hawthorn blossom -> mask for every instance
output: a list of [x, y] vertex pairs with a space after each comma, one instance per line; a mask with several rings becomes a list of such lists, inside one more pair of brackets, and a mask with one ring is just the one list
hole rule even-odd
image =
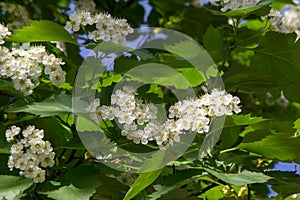
[[190, 132], [196, 132], [200, 134], [209, 132], [211, 118], [217, 116], [230, 115], [241, 112], [239, 104], [241, 100], [237, 97], [227, 93], [223, 90], [215, 89], [208, 93], [198, 98], [183, 100], [177, 102], [169, 108], [168, 119], [162, 123], [158, 122], [158, 111], [156, 106], [151, 103], [144, 103], [139, 99], [137, 97], [137, 93], [131, 88], [126, 86], [121, 90], [120, 88], [114, 92], [111, 97], [111, 106], [104, 105], [100, 106], [100, 99], [95, 99], [85, 110], [90, 113], [91, 119], [98, 123], [102, 120], [116, 120], [121, 126], [121, 135], [137, 144], [148, 144], [149, 141], [155, 141], [160, 149], [166, 149], [171, 145], [180, 141], [180, 135]]
[[96, 30], [88, 33], [88, 38], [93, 41], [104, 40], [111, 40], [116, 43], [123, 43], [125, 39], [125, 36], [129, 34], [129, 33], [133, 33], [133, 28], [130, 27], [126, 19], [115, 19], [109, 14], [100, 13], [92, 15], [90, 11], [83, 10], [72, 12], [69, 17], [70, 21], [67, 22], [65, 28], [66, 30], [76, 32], [80, 30], [81, 26], [88, 26], [95, 25]]
[[54, 85], [58, 86], [65, 81], [65, 76], [61, 66], [65, 64], [61, 59], [52, 54], [48, 54], [44, 46], [31, 46], [25, 43], [19, 47], [15, 47], [10, 50], [8, 48], [0, 46], [0, 78], [8, 79], [9, 77], [12, 81], [15, 89], [20, 91], [26, 96], [31, 95], [36, 87], [38, 77], [40, 77], [43, 71], [47, 75], [48, 75], [50, 80]]
[[[33, 179], [34, 183], [39, 183], [45, 181], [45, 177], [46, 171], [42, 168], [50, 167], [54, 166], [55, 162], [54, 158], [55, 154], [52, 147], [50, 142], [43, 139], [44, 135], [44, 131], [35, 128], [35, 126], [29, 126], [23, 131], [21, 136], [21, 128], [15, 126], [11, 126], [10, 129], [6, 129], [6, 138], [9, 143], [15, 141], [15, 144], [12, 145], [10, 151], [11, 155], [9, 157], [8, 166], [11, 171], [15, 168], [20, 170], [20, 175], [29, 178]], [[18, 135], [19, 139], [14, 139]]]

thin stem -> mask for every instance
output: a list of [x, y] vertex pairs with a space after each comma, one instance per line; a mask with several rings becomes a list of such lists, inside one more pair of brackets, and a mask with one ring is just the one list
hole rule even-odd
[[220, 155], [221, 154], [232, 151], [238, 150], [238, 149], [234, 147], [234, 148], [227, 149], [220, 151]]
[[251, 200], [251, 187], [248, 183], [247, 186], [247, 200]]

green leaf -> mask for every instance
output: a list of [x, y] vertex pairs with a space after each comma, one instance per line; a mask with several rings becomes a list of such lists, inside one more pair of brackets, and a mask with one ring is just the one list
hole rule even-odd
[[148, 186], [154, 182], [158, 177], [161, 174], [162, 170], [156, 170], [158, 171], [154, 171], [141, 174], [139, 176], [136, 180], [130, 187], [130, 188], [126, 194], [126, 195], [123, 200], [129, 200], [136, 196], [138, 194]]
[[300, 118], [298, 118], [294, 123], [294, 127], [292, 128], [295, 128], [300, 134]]
[[[263, 92], [264, 93], [278, 89], [283, 86], [287, 86], [290, 82], [289, 80], [283, 78], [282, 74], [276, 73], [273, 71], [262, 71], [264, 70], [259, 71], [251, 68], [246, 68], [239, 66], [232, 65], [230, 71], [224, 74], [223, 79], [227, 90], [234, 91], [238, 90], [241, 93], [251, 94], [259, 92]], [[259, 65], [260, 67], [266, 64], [263, 60]], [[281, 80], [279, 81], [276, 80]]]
[[72, 131], [67, 127], [59, 122], [55, 117], [49, 117], [47, 118], [41, 118], [35, 119], [34, 123], [37, 128], [40, 129], [44, 129], [45, 135], [45, 139], [50, 141], [52, 145], [54, 148], [63, 146], [66, 143], [71, 139], [72, 139], [73, 135]]
[[212, 26], [211, 24], [206, 31], [205, 35], [203, 37], [204, 46], [207, 51], [210, 51], [218, 48], [222, 45], [223, 41], [220, 31]]
[[108, 199], [106, 200], [115, 199], [123, 199], [129, 187], [128, 186], [123, 184], [114, 178], [109, 177], [107, 176], [101, 175], [101, 177], [100, 177], [102, 185], [96, 189], [96, 193], [93, 195], [93, 199]]
[[78, 189], [89, 188], [91, 189], [96, 188], [101, 185], [101, 182], [99, 176], [98, 178], [99, 172], [93, 165], [82, 165], [80, 166], [70, 170], [61, 178], [61, 182], [65, 185], [69, 185], [71, 184]]
[[80, 189], [71, 184], [68, 186], [64, 186], [60, 188], [57, 190], [52, 191], [46, 196], [57, 200], [89, 200], [90, 198], [96, 191], [94, 188], [88, 188]]
[[76, 119], [76, 128], [79, 132], [94, 131], [100, 131], [100, 129], [101, 131], [100, 126], [99, 126], [89, 118], [84, 117], [79, 115]]
[[247, 184], [262, 183], [266, 182], [271, 179], [271, 177], [263, 174], [263, 173], [252, 172], [245, 170], [238, 174], [232, 174], [220, 173], [210, 169], [205, 169], [206, 171], [216, 177], [229, 184], [235, 185], [238, 186], [246, 185]]
[[50, 116], [62, 114], [71, 114], [72, 112], [72, 101], [71, 96], [69, 96], [64, 94], [60, 94], [60, 95], [53, 97], [52, 97], [41, 102], [35, 102], [29, 105], [21, 106], [19, 107], [15, 105], [12, 105], [4, 111], [9, 112], [17, 112], [15, 113], [21, 112], [25, 112], [33, 114], [38, 115], [41, 117], [45, 117]]
[[166, 194], [176, 188], [176, 186], [175, 185], [171, 186], [164, 186], [158, 185], [154, 185], [154, 187], [157, 191], [153, 193], [150, 195], [148, 196], [151, 197], [150, 200], [156, 200], [158, 199], [165, 194]]
[[251, 114], [246, 114], [248, 115], [231, 115], [230, 117], [232, 120], [234, 124], [239, 125], [247, 125], [259, 123], [268, 120], [261, 117], [251, 117]]
[[273, 171], [272, 171], [267, 171], [266, 174], [274, 178], [270, 181], [269, 182], [271, 185], [273, 190], [279, 194], [280, 194], [280, 196], [284, 198], [296, 193], [299, 193], [300, 189], [300, 176], [294, 172]]
[[[219, 186], [214, 187], [211, 189], [207, 191], [199, 196], [201, 198], [205, 198], [203, 199], [209, 200], [224, 199], [224, 194], [222, 192], [223, 187], [224, 187], [223, 185], [219, 185]], [[226, 199], [229, 198], [228, 196]]]
[[0, 148], [0, 154], [10, 154], [10, 151], [6, 149]]
[[159, 199], [162, 200], [184, 200], [182, 199], [187, 200], [197, 200], [199, 199], [195, 196], [194, 196], [192, 191], [189, 191], [185, 188], [178, 188], [174, 190], [172, 190], [168, 193], [163, 196], [163, 197]]
[[[265, 7], [266, 7], [271, 4], [274, 0], [262, 0], [256, 5], [252, 7], [239, 9], [231, 11], [226, 12], [222, 12], [214, 10], [210, 10], [213, 14], [218, 15], [235, 17], [248, 15], [254, 13], [259, 10]], [[260, 13], [259, 11], [258, 13]]]
[[185, 59], [193, 57], [198, 55], [199, 53], [204, 51], [201, 47], [194, 42], [190, 41], [181, 41], [177, 43], [176, 43], [173, 45], [164, 45], [165, 49], [175, 55], [177, 55]]
[[295, 42], [296, 40], [296, 34], [283, 34], [275, 32], [268, 32], [263, 38], [260, 42], [260, 45], [254, 49], [255, 53], [250, 62], [250, 68], [255, 71], [264, 75], [274, 75], [273, 82], [282, 86], [278, 89], [284, 91], [284, 95], [291, 101], [300, 101], [300, 89], [299, 91], [300, 84], [299, 80], [300, 68], [300, 41]]
[[300, 143], [300, 136], [292, 137], [289, 135], [285, 133], [274, 133], [276, 134], [266, 136], [266, 137], [258, 141], [245, 143], [243, 142], [235, 148], [238, 149], [243, 149], [263, 156], [270, 159], [277, 159], [283, 161], [293, 161], [298, 163], [300, 162], [299, 149], [298, 147]]
[[154, 83], [159, 85], [168, 86], [174, 86], [179, 89], [185, 89], [191, 87], [191, 85], [187, 79], [179, 72], [172, 68], [162, 64], [156, 63], [149, 63], [147, 64], [141, 65], [128, 72], [127, 71], [128, 80], [137, 81], [142, 82], [148, 84], [152, 84]]
[[7, 40], [13, 42], [39, 42], [58, 41], [70, 43], [77, 44], [76, 42], [68, 32], [60, 25], [54, 22], [46, 20], [42, 20], [38, 21], [31, 20], [30, 22], [30, 26], [26, 26], [21, 29], [15, 30], [15, 33], [8, 38]]
[[33, 181], [30, 179], [25, 178], [17, 176], [1, 175], [0, 176], [0, 198], [1, 200], [4, 199], [11, 200], [20, 199], [21, 196], [23, 196], [23, 192], [31, 186], [33, 185]]
[[86, 148], [83, 144], [79, 136], [76, 134], [71, 140], [62, 146], [58, 148], [73, 149], [77, 149], [86, 150]]

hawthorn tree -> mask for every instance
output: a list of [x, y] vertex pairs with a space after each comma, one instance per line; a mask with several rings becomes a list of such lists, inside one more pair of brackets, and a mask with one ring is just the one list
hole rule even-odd
[[300, 117], [300, 45], [299, 41], [300, 19], [300, 6], [298, 1], [280, 0], [216, 0], [206, 1], [196, 0], [150, 1], [126, 0], [46, 0], [0, 1], [0, 106], [0, 199], [127, 199], [282, 199], [300, 199], [300, 177], [297, 171], [274, 170], [277, 162], [300, 163], [299, 149]]

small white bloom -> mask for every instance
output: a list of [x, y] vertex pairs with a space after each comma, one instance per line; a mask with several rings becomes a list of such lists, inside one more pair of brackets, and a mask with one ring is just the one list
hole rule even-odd
[[54, 85], [58, 86], [61, 85], [64, 81], [65, 83], [65, 76], [62, 70], [56, 70], [58, 71], [52, 72], [50, 74], [50, 80]]
[[34, 173], [33, 181], [36, 183], [40, 183], [45, 181], [45, 170], [43, 170], [39, 168], [37, 168]]
[[21, 128], [20, 128], [16, 126], [11, 126], [11, 128], [6, 130], [5, 135], [8, 142], [9, 142], [13, 141], [14, 137], [14, 136], [18, 135], [21, 131]]

